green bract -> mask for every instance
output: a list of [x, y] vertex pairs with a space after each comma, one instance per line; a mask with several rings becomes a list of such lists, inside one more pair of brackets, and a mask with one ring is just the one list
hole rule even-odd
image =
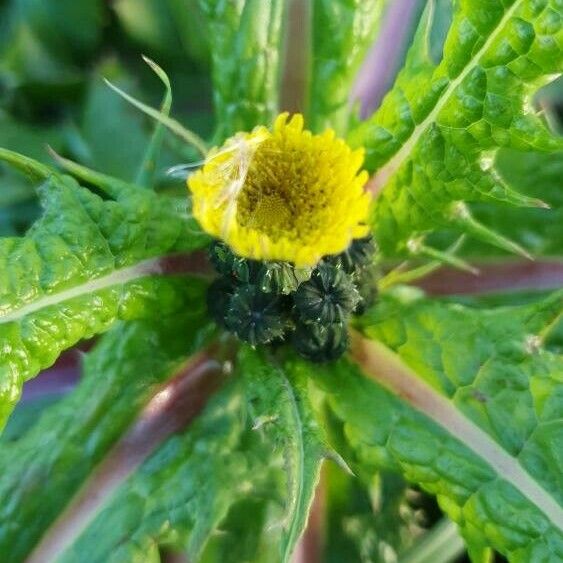
[[313, 268], [298, 268], [287, 262], [260, 262], [236, 256], [224, 242], [213, 242], [209, 252], [210, 260], [219, 276], [209, 287], [207, 298], [208, 311], [218, 324], [253, 346], [261, 344], [281, 344], [285, 341], [291, 342], [300, 355], [314, 362], [334, 361], [346, 351], [348, 343], [348, 324], [352, 313], [362, 314], [374, 302], [376, 293], [374, 268], [373, 264], [375, 247], [370, 237], [354, 240], [346, 251], [338, 255], [328, 256]]

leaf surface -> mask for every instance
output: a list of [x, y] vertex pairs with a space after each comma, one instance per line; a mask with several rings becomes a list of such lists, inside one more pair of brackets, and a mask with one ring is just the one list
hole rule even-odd
[[282, 22], [285, 2], [281, 0], [273, 0], [266, 2], [259, 0], [200, 0], [201, 7], [206, 17], [213, 65], [214, 100], [218, 126], [216, 133], [216, 140], [219, 144], [227, 137], [239, 131], [248, 131], [258, 124], [270, 125], [278, 110], [278, 89], [282, 35]]
[[[200, 311], [182, 317], [120, 324], [112, 329], [86, 358], [84, 378], [73, 393], [48, 409], [31, 430], [12, 443], [5, 443], [0, 456], [3, 475], [0, 498], [11, 499], [0, 513], [0, 548], [9, 549], [14, 563], [34, 553], [31, 562], [58, 552], [61, 561], [145, 561], [146, 553], [165, 545], [199, 560], [214, 553], [223, 561], [240, 561], [242, 556], [258, 561], [288, 560], [303, 530], [327, 447], [317, 426], [300, 376], [269, 363], [262, 355], [249, 349], [242, 351], [235, 366], [239, 375], [216, 393], [196, 422], [161, 443], [149, 457], [123, 475], [128, 457], [136, 457], [135, 451], [116, 448], [123, 440], [131, 442], [136, 432], [144, 432], [138, 421], [148, 417], [160, 391], [209, 337], [209, 331]], [[94, 506], [81, 511], [91, 492]], [[178, 413], [173, 407], [167, 417], [173, 420]], [[129, 451], [125, 459], [115, 452]], [[243, 507], [252, 507], [252, 514], [245, 513]], [[19, 469], [24, 465], [27, 469], [23, 477]], [[46, 483], [42, 476], [53, 473]], [[217, 528], [223, 532], [215, 538]]]
[[355, 0], [351, 2], [342, 0], [314, 0], [313, 5], [313, 25], [310, 104], [311, 126], [313, 130], [321, 132], [328, 127], [333, 127], [340, 135], [347, 130], [351, 111], [349, 98], [353, 83], [360, 66], [375, 38], [386, 3], [382, 0]]
[[233, 503], [248, 494], [249, 460], [239, 449], [245, 430], [244, 419], [241, 415], [242, 399], [240, 388], [235, 385], [229, 385], [217, 393], [201, 416], [187, 432], [172, 437], [141, 466], [108, 501], [106, 505], [80, 537], [69, 547], [61, 558], [61, 562], [107, 562], [144, 561], [147, 551], [160, 545], [173, 547], [177, 550], [186, 550], [194, 560], [199, 560], [202, 551], [211, 534], [224, 518]]
[[123, 192], [118, 201], [106, 201], [79, 186], [73, 179], [53, 173], [38, 190], [44, 210], [43, 214], [24, 237], [0, 239], [0, 421], [1, 425], [19, 397], [23, 382], [52, 364], [61, 352], [81, 340], [107, 330], [117, 319], [132, 318], [165, 313], [179, 307], [192, 290], [185, 277], [158, 277], [162, 270], [158, 257], [167, 254], [192, 251], [206, 245], [207, 239], [196, 227], [193, 219], [176, 208], [176, 200], [160, 198], [144, 190], [132, 188]]
[[495, 154], [499, 147], [550, 152], [561, 150], [562, 142], [551, 134], [530, 100], [535, 92], [561, 70], [563, 52], [561, 48], [561, 7], [558, 0], [535, 2], [528, 0], [467, 0], [457, 4], [452, 25], [445, 43], [443, 60], [436, 66], [429, 55], [428, 34], [432, 21], [427, 13], [395, 85], [373, 117], [351, 132], [350, 140], [354, 145], [366, 145], [368, 169], [376, 173], [373, 186], [378, 192], [372, 215], [372, 225], [377, 239], [386, 255], [424, 253], [425, 249], [419, 242], [427, 233], [446, 229], [468, 234], [509, 251], [524, 253], [522, 249], [495, 231], [484, 227], [471, 216], [467, 202], [492, 202], [523, 206], [542, 206], [541, 202], [516, 192], [498, 174], [495, 165]]
[[321, 429], [316, 421], [307, 391], [307, 379], [299, 374], [293, 374], [276, 365], [273, 358], [263, 358], [247, 349], [242, 364], [243, 375], [254, 429], [260, 434], [265, 443], [274, 446], [273, 457], [281, 455], [285, 472], [285, 488], [282, 498], [286, 499], [285, 513], [282, 524], [281, 560], [285, 562], [289, 561], [297, 542], [305, 527], [319, 477], [322, 460], [328, 453], [328, 447], [325, 443]]
[[563, 294], [558, 293], [543, 301], [529, 305], [488, 310], [417, 300], [408, 305], [388, 298], [362, 322], [363, 330], [373, 342], [360, 340], [352, 355], [377, 384], [363, 376], [356, 366], [343, 362], [318, 376], [316, 380], [329, 393], [332, 407], [344, 425], [345, 435], [354, 449], [353, 466], [376, 469], [385, 468], [402, 472], [408, 480], [417, 483], [437, 497], [442, 508], [461, 528], [463, 535], [475, 552], [490, 546], [516, 561], [556, 560], [563, 555], [563, 519], [560, 453], [563, 357], [543, 348], [541, 342], [563, 311]]
[[46, 411], [36, 424], [19, 440], [1, 446], [0, 457], [3, 478], [0, 483], [0, 498], [4, 498], [0, 514], [0, 544], [3, 553], [10, 553], [10, 561], [21, 561], [30, 553], [95, 469], [102, 462], [116, 442], [126, 433], [148, 403], [160, 390], [163, 384], [181, 369], [189, 356], [199, 350], [209, 337], [210, 328], [203, 318], [203, 309], [195, 307], [178, 319], [166, 318], [159, 322], [137, 322], [117, 325], [106, 335], [84, 359], [84, 375], [76, 390]]
[[[495, 207], [481, 203], [474, 206], [474, 215], [479, 221], [496, 230], [500, 231], [519, 244], [529, 249], [534, 256], [563, 256], [563, 190], [561, 190], [561, 179], [563, 175], [563, 152], [555, 154], [504, 150], [499, 152], [497, 161], [499, 171], [506, 181], [528, 195], [541, 199], [549, 205], [551, 209], [527, 209], [512, 207], [503, 209], [501, 214]], [[499, 254], [498, 249], [482, 244], [477, 241], [469, 241], [463, 248], [463, 253], [478, 256]]]

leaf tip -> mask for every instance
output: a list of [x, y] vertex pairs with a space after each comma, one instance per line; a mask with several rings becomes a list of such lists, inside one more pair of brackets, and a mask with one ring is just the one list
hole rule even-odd
[[145, 55], [141, 55], [143, 60], [151, 69], [155, 73], [165, 86], [169, 97], [171, 94], [171, 84], [169, 78], [167, 74], [161, 66], [157, 64], [154, 60]]

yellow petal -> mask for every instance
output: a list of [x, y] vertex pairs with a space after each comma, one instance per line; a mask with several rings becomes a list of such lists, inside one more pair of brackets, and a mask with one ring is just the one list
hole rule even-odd
[[272, 131], [260, 126], [250, 133], [239, 133], [211, 152], [202, 169], [188, 178], [188, 185], [192, 193], [194, 215], [206, 232], [222, 239], [239, 255], [256, 260], [279, 260], [291, 262], [298, 266], [313, 266], [325, 255], [341, 253], [353, 239], [365, 236], [368, 230], [366, 225], [371, 198], [363, 190], [368, 174], [360, 171], [364, 156], [363, 150], [353, 151], [329, 129], [317, 136], [304, 129], [303, 115], [282, 113], [276, 118]]

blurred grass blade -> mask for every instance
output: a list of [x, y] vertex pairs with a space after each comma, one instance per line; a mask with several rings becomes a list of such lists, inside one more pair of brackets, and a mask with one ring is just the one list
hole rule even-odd
[[[156, 164], [162, 145], [164, 133], [164, 124], [158, 120], [156, 125], [139, 170], [137, 174], [135, 183], [140, 186], [145, 187], [150, 187], [153, 181]], [[153, 61], [144, 55], [143, 60], [148, 64], [165, 86], [165, 93], [160, 112], [164, 116], [169, 117], [172, 104], [172, 93], [170, 81], [164, 70]]]
[[178, 136], [193, 146], [204, 156], [207, 154], [207, 147], [205, 141], [195, 133], [185, 128], [176, 120], [165, 115], [159, 111], [141, 102], [128, 94], [112, 83], [108, 80], [104, 79], [105, 83], [113, 90], [127, 101], [147, 115], [161, 123]]

